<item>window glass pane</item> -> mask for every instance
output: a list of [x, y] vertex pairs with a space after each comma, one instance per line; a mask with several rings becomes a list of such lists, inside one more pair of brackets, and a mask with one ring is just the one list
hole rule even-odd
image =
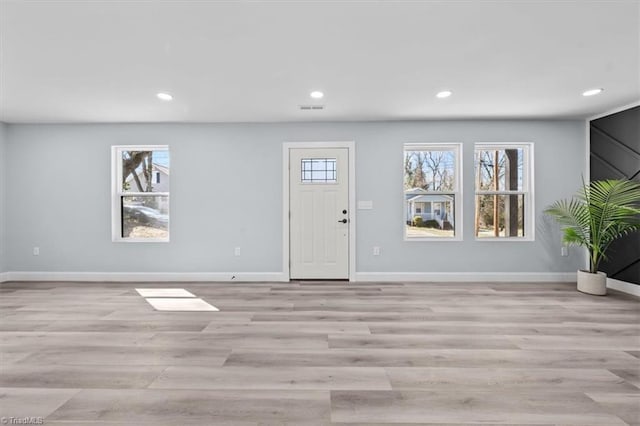
[[480, 149], [476, 150], [476, 160], [475, 179], [476, 190], [481, 191], [523, 191], [523, 173], [524, 151], [521, 147], [520, 148], [504, 149], [492, 150]]
[[423, 146], [406, 146], [404, 153], [405, 234], [407, 239], [416, 238], [452, 238], [456, 236], [455, 203], [459, 183], [456, 180], [458, 154], [458, 147], [452, 143], [451, 147], [439, 145], [434, 145], [432, 150], [427, 144]]
[[301, 180], [304, 183], [335, 183], [337, 175], [336, 168], [336, 158], [303, 158], [301, 161], [301, 167], [302, 171]]
[[405, 150], [404, 167], [404, 174], [405, 190], [416, 189], [421, 189], [425, 191], [445, 192], [455, 190], [456, 186], [455, 178], [456, 156], [456, 152], [453, 150]]
[[481, 238], [506, 237], [524, 237], [524, 194], [517, 195], [476, 195], [476, 237]]
[[122, 238], [168, 238], [169, 234], [169, 197], [165, 196], [121, 196], [122, 222]]
[[315, 170], [322, 170], [326, 169], [326, 165], [327, 161], [326, 159], [312, 159], [311, 164], [312, 169]]
[[169, 154], [168, 150], [156, 150], [152, 151], [121, 151], [122, 183], [122, 192], [169, 192], [169, 183], [170, 169]]
[[418, 195], [407, 199], [407, 206], [406, 235], [408, 238], [441, 237], [455, 237], [455, 231], [454, 206], [455, 198], [455, 194], [427, 194], [423, 195]]

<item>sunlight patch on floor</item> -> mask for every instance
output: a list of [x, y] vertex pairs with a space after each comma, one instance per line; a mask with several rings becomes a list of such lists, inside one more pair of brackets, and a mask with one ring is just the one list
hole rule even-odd
[[155, 309], [159, 311], [219, 311], [216, 307], [211, 305], [200, 298], [146, 298], [145, 300]]

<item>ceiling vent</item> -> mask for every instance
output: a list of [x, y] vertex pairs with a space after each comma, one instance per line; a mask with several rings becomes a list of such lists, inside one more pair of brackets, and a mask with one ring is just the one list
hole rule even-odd
[[303, 111], [322, 110], [324, 109], [324, 105], [300, 105], [299, 108]]

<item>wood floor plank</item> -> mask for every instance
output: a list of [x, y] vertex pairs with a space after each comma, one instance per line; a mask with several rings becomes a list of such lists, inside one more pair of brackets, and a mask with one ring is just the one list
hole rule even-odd
[[192, 346], [213, 346], [225, 348], [262, 348], [271, 347], [308, 348], [328, 348], [328, 342], [327, 333], [282, 332], [275, 330], [269, 332], [223, 333], [206, 332], [208, 333], [182, 332], [161, 332], [157, 333], [145, 343], [152, 345], [162, 345], [173, 346], [177, 345]]
[[411, 349], [420, 348], [429, 349], [442, 348], [465, 349], [516, 349], [517, 347], [508, 337], [495, 335], [475, 335], [471, 334], [457, 335], [407, 335], [385, 334], [359, 335], [338, 334], [333, 335], [329, 335], [329, 346], [332, 348], [402, 348]]
[[631, 338], [628, 336], [605, 335], [601, 336], [509, 336], [510, 340], [519, 347], [523, 349], [588, 349], [596, 350], [601, 349], [616, 348], [620, 350], [640, 350], [640, 338]]
[[[38, 331], [42, 329], [47, 327], [51, 322], [42, 320], [38, 321], [10, 320], [3, 318], [0, 321], [0, 332], [7, 331]], [[74, 321], [76, 323], [78, 322]]]
[[190, 331], [195, 332], [202, 331], [212, 322], [207, 319], [179, 320], [169, 318], [162, 320], [134, 321], [120, 320], [95, 320], [81, 321], [61, 320], [49, 322], [46, 326], [42, 326], [37, 330], [67, 332], [71, 331], [86, 332], [148, 332], [171, 331]]
[[201, 331], [205, 332], [222, 333], [264, 333], [269, 334], [275, 330], [279, 333], [291, 332], [296, 333], [337, 334], [341, 333], [352, 334], [370, 334], [369, 327], [364, 323], [334, 322], [324, 322], [302, 321], [295, 322], [291, 321], [285, 322], [270, 322], [266, 323], [252, 322], [233, 324], [228, 324], [212, 321]]
[[449, 391], [331, 391], [331, 404], [332, 422], [377, 422], [434, 423], [438, 422], [516, 424], [538, 423], [549, 424], [563, 423], [569, 425], [582, 426], [588, 423], [611, 426], [617, 425], [626, 426], [625, 422], [617, 416], [604, 412], [598, 404], [582, 393], [549, 393], [537, 391], [528, 393], [516, 392], [476, 392], [460, 389]]
[[235, 312], [170, 312], [156, 311], [148, 304], [146, 311], [129, 310], [123, 309], [115, 311], [99, 319], [104, 320], [120, 320], [136, 322], [143, 321], [163, 321], [180, 320], [189, 321], [193, 320], [197, 321], [206, 320], [210, 322], [214, 321], [220, 323], [234, 323], [238, 322], [242, 323], [250, 321], [255, 313], [249, 311]]
[[[193, 365], [222, 366], [230, 353], [231, 349], [201, 346], [116, 346], [106, 345], [84, 346], [80, 345], [72, 346], [65, 345], [61, 346], [54, 345], [46, 347], [31, 345], [17, 347], [16, 349], [25, 348], [26, 352], [17, 362], [22, 363], [52, 365], [58, 364], [73, 365], [87, 365], [96, 368], [103, 366], [119, 365], [142, 366], [168, 366]], [[4, 347], [3, 350], [11, 351], [14, 347]]]
[[613, 393], [640, 392], [637, 388], [620, 377], [607, 370], [601, 369], [555, 368], [501, 368], [437, 367], [389, 367], [385, 369], [394, 390], [452, 390], [456, 389], [475, 390], [489, 390], [493, 389], [503, 391], [508, 389], [519, 390], [538, 390], [542, 392], [582, 392], [587, 386], [590, 392], [609, 392]]
[[66, 320], [89, 320], [100, 319], [114, 312], [115, 309], [106, 309], [95, 310], [91, 309], [85, 311], [68, 308], [60, 311], [34, 310], [23, 309], [11, 311], [2, 316], [2, 320], [15, 321], [43, 321]]
[[51, 346], [66, 345], [71, 346], [104, 345], [106, 341], [111, 345], [121, 345], [123, 346], [134, 345], [150, 339], [154, 336], [154, 332], [66, 332], [36, 331], [32, 332], [26, 331], [20, 331], [18, 332], [0, 332], [0, 344], [5, 345], [34, 345]]
[[621, 324], [571, 323], [554, 324], [544, 323], [532, 323], [528, 324], [500, 322], [492, 323], [438, 322], [434, 321], [408, 322], [366, 322], [372, 334], [415, 334], [446, 335], [467, 334], [500, 335], [555, 335], [568, 336], [572, 335], [583, 336], [636, 336], [639, 328], [634, 324]]
[[[286, 390], [290, 389], [313, 390], [332, 390], [336, 389], [349, 390], [391, 390], [391, 385], [384, 369], [375, 367], [286, 367], [273, 368], [251, 367], [234, 367], [226, 366], [222, 368], [196, 367], [169, 367], [149, 386], [150, 388], [177, 389], [268, 389]], [[618, 391], [623, 391], [622, 386]]]
[[260, 366], [267, 367], [290, 366], [322, 366], [343, 365], [397, 367], [455, 367], [464, 368], [473, 367], [496, 368], [544, 368], [611, 369], [618, 371], [626, 368], [640, 370], [640, 361], [623, 351], [568, 351], [534, 350], [450, 349], [392, 349], [370, 348], [347, 349], [341, 348], [310, 350], [270, 348], [272, 349], [234, 349], [224, 364], [228, 366]]
[[640, 393], [634, 393], [629, 394], [619, 393], [597, 393], [589, 391], [586, 395], [596, 402], [608, 412], [619, 417], [630, 425], [635, 425], [640, 424]]
[[91, 422], [95, 421], [148, 422], [169, 422], [175, 425], [183, 425], [186, 418], [206, 424], [218, 424], [218, 422], [262, 422], [272, 420], [283, 422], [305, 421], [312, 419], [328, 422], [330, 414], [328, 391], [280, 391], [276, 390], [260, 391], [227, 391], [146, 389], [126, 390], [84, 389], [47, 417], [47, 420]]
[[640, 389], [640, 364], [634, 368], [614, 369], [610, 369], [609, 371], [616, 375], [637, 388]]
[[98, 368], [92, 365], [48, 365], [21, 363], [2, 372], [0, 376], [0, 386], [14, 388], [20, 387], [33, 388], [104, 388], [111, 389], [134, 388], [141, 388], [149, 386], [162, 372], [166, 368], [162, 366], [134, 366], [120, 365], [116, 366], [102, 365]]
[[364, 305], [361, 310], [352, 312], [323, 310], [283, 312], [256, 312], [252, 319], [254, 321], [318, 321], [385, 322], [393, 321], [402, 322], [408, 321], [412, 322], [421, 321], [463, 321], [472, 323], [479, 322], [486, 322], [497, 323], [501, 322], [516, 323], [548, 323], [571, 322], [587, 322], [633, 324], [637, 324], [636, 318], [630, 315], [616, 316], [603, 315], [598, 317], [572, 313], [560, 315], [546, 315], [542, 316], [535, 312], [527, 313], [500, 313], [494, 310], [488, 313], [484, 312], [472, 313], [458, 312], [447, 312], [439, 313], [426, 311], [422, 312], [398, 312], [374, 310], [368, 311]]
[[55, 389], [33, 388], [0, 388], [0, 414], [3, 419], [31, 417], [40, 418], [45, 418], [61, 406], [80, 391], [80, 389]]

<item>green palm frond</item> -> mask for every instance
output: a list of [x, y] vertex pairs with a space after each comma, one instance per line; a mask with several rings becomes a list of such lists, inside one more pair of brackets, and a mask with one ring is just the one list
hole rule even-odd
[[611, 243], [617, 239], [633, 232], [640, 231], [640, 184], [629, 180], [602, 180], [585, 184], [572, 200], [558, 200], [544, 211], [555, 218], [563, 228], [563, 241], [568, 244], [583, 246], [589, 250], [591, 263], [590, 272], [596, 272], [601, 259], [606, 259], [606, 252]]

